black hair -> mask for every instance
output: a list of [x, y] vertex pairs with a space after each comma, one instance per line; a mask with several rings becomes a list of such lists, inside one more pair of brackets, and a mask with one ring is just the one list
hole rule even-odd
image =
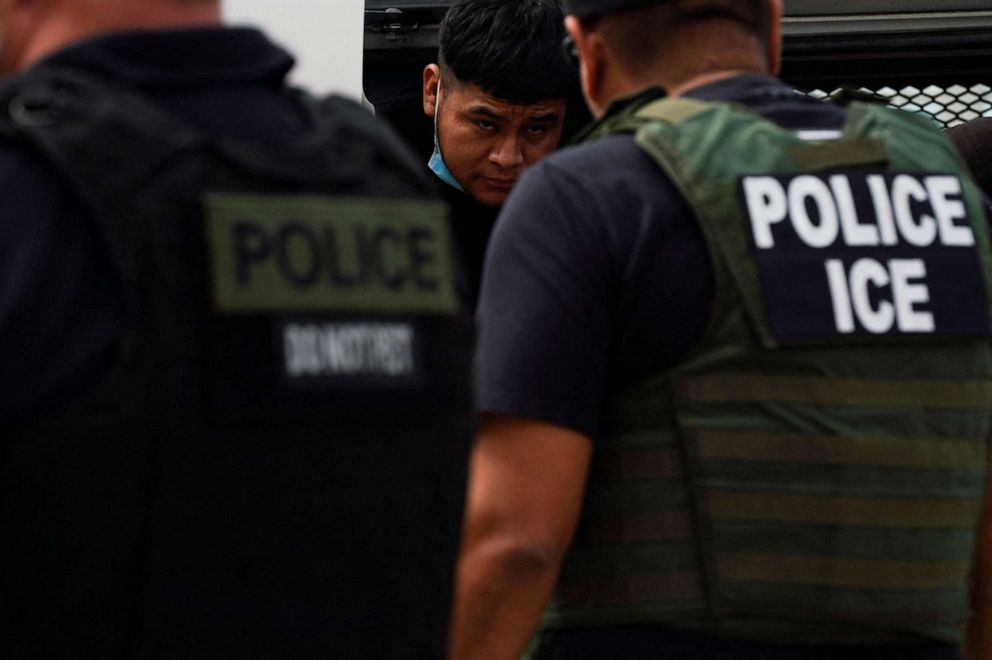
[[476, 84], [494, 97], [514, 104], [529, 104], [544, 100], [568, 97], [578, 88], [577, 74], [568, 64], [562, 54], [561, 45], [565, 35], [563, 24], [564, 17], [559, 0], [462, 0], [450, 7], [441, 24], [439, 61], [443, 74], [452, 75], [461, 83]]

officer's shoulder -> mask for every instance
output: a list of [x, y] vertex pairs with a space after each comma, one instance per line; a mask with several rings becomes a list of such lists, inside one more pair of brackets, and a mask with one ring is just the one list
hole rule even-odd
[[640, 167], [644, 162], [643, 152], [636, 144], [633, 134], [618, 134], [604, 137], [588, 142], [566, 146], [552, 154], [539, 163], [549, 170], [558, 170], [579, 178], [610, 176], [614, 173], [621, 172]]
[[433, 195], [434, 188], [433, 183], [405, 141], [385, 122], [377, 119], [371, 111], [356, 101], [339, 95], [329, 95], [321, 98], [311, 98], [310, 102], [314, 104], [326, 128], [328, 138], [337, 141], [362, 144], [374, 159], [376, 164], [407, 180], [420, 192]]

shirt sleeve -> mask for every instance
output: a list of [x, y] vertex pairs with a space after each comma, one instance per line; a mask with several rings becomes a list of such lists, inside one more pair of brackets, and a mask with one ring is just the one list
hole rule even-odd
[[486, 259], [478, 316], [479, 332], [475, 364], [476, 411], [520, 416], [565, 426], [593, 438], [598, 434], [607, 384], [613, 310], [617, 276], [611, 238], [605, 225], [596, 221], [604, 210], [577, 180], [547, 161], [531, 168], [519, 182], [498, 219]]

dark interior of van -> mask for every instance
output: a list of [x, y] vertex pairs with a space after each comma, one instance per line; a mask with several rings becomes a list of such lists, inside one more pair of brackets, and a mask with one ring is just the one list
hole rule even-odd
[[[783, 28], [784, 38], [782, 78], [804, 91], [821, 97], [856, 89], [913, 112], [926, 113], [946, 129], [981, 116], [992, 116], [992, 4], [987, 0], [839, 0], [830, 3], [819, 0], [788, 0]], [[438, 25], [452, 0], [365, 0], [364, 90], [379, 116], [389, 122], [426, 158], [432, 150], [433, 127], [421, 110], [421, 84], [423, 67], [436, 60]], [[576, 131], [590, 118], [578, 96], [571, 105], [566, 136]]]

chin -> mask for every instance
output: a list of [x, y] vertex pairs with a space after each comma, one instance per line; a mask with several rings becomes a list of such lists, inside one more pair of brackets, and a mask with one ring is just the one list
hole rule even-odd
[[492, 208], [497, 208], [503, 205], [509, 194], [494, 194], [491, 192], [483, 192], [479, 194], [475, 194], [473, 191], [469, 190], [470, 196], [480, 205]]

